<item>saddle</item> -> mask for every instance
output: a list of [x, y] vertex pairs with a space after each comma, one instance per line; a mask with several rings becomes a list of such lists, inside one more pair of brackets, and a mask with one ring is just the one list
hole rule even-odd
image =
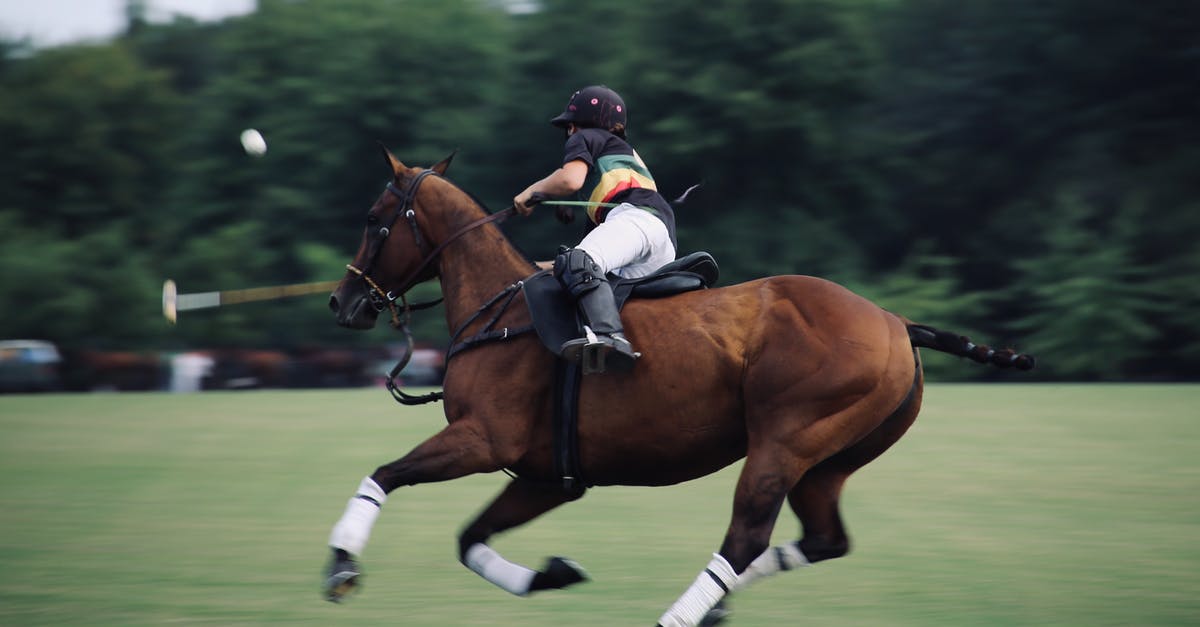
[[[719, 278], [719, 269], [713, 256], [706, 252], [695, 252], [669, 263], [650, 275], [629, 279], [609, 275], [618, 311], [632, 298], [661, 298], [685, 292], [711, 287]], [[563, 343], [580, 336], [582, 332], [576, 306], [549, 271], [542, 271], [525, 280], [522, 289], [538, 337], [550, 352], [557, 354]]]
[[[563, 490], [573, 494], [581, 494], [588, 487], [581, 475], [578, 459], [578, 404], [582, 370], [579, 364], [558, 359], [555, 368], [555, 395], [553, 425], [556, 472], [563, 481]], [[695, 252], [669, 263], [650, 275], [631, 279], [609, 276], [618, 310], [631, 298], [661, 298], [685, 292], [711, 287], [718, 279], [719, 269], [714, 258], [708, 252]], [[563, 343], [580, 336], [581, 326], [576, 306], [559, 282], [549, 271], [542, 271], [525, 280], [522, 289], [538, 337], [549, 351], [556, 356]]]

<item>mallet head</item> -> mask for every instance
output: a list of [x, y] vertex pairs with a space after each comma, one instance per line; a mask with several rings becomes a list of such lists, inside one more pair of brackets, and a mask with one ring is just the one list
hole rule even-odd
[[178, 298], [177, 287], [173, 280], [168, 279], [164, 282], [163, 287], [162, 304], [164, 317], [172, 324], [177, 323], [177, 302]]

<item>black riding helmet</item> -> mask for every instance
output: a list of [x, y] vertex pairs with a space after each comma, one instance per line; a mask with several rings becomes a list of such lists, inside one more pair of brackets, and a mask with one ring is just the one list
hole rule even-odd
[[602, 128], [623, 137], [627, 126], [627, 110], [622, 98], [614, 90], [602, 85], [586, 87], [575, 92], [571, 97], [564, 111], [549, 122], [556, 127], [566, 128], [571, 122], [580, 127]]

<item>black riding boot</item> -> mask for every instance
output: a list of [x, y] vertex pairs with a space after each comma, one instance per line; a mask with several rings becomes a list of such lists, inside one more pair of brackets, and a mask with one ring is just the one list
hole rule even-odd
[[569, 361], [580, 362], [584, 374], [601, 373], [610, 368], [619, 371], [627, 371], [633, 368], [635, 360], [639, 357], [623, 334], [623, 329], [611, 287], [598, 266], [584, 250], [570, 249], [559, 254], [555, 260], [554, 275], [574, 299], [583, 318], [585, 336], [565, 343], [560, 350], [561, 357]]

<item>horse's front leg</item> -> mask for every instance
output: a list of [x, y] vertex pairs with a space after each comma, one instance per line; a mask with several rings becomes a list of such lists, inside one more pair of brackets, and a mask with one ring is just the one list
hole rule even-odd
[[509, 456], [498, 454], [472, 421], [460, 420], [451, 424], [398, 460], [380, 467], [370, 476], [363, 479], [341, 518], [333, 528], [329, 542], [333, 555], [325, 584], [326, 599], [338, 602], [357, 585], [360, 573], [355, 559], [361, 555], [369, 538], [371, 530], [389, 493], [401, 486], [448, 480], [472, 474], [499, 470], [513, 461]]
[[489, 582], [517, 596], [524, 596], [534, 591], [563, 588], [587, 580], [586, 573], [573, 561], [560, 557], [550, 557], [540, 572], [507, 560], [488, 545], [486, 540], [493, 535], [521, 525], [565, 503], [579, 498], [584, 492], [568, 491], [553, 483], [536, 483], [518, 478], [510, 482], [497, 498], [472, 522], [459, 535], [460, 561]]

